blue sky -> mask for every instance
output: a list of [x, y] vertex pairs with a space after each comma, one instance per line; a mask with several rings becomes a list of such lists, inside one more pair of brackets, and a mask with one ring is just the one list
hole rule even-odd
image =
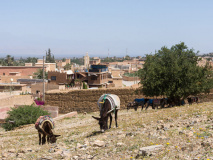
[[17, 57], [42, 57], [47, 49], [50, 48], [55, 57], [79, 57], [84, 56], [87, 51], [90, 56], [94, 56], [107, 57], [109, 48], [109, 56], [125, 56], [127, 54], [131, 56], [141, 56], [152, 53], [164, 46], [170, 47], [176, 43], [185, 42], [188, 47], [200, 51], [200, 53], [206, 53], [213, 52], [213, 0], [118, 0], [38, 0], [34, 1], [24, 0], [0, 0], [0, 57], [4, 57], [8, 54]]

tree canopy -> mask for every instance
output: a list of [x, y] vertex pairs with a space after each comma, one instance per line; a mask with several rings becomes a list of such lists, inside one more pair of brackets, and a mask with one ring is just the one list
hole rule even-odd
[[51, 52], [51, 51], [49, 47], [48, 52], [46, 52], [46, 63], [55, 63], [55, 60], [54, 56]]
[[[37, 72], [34, 73], [33, 78], [38, 79], [43, 79], [43, 69], [38, 69]], [[48, 77], [47, 71], [46, 73], [45, 71], [45, 75], [44, 79], [47, 79]]]
[[185, 99], [187, 97], [191, 95], [197, 95], [200, 93], [204, 93], [209, 92], [212, 87], [213, 89], [213, 83], [211, 67], [208, 63], [203, 67], [199, 66], [198, 65], [199, 58], [193, 49], [190, 49], [182, 42], [173, 46], [170, 49], [166, 47], [162, 47], [158, 52], [153, 55], [147, 55], [145, 63], [143, 69], [140, 70], [141, 83], [142, 85], [141, 89], [143, 93], [147, 96], [152, 96], [150, 97], [158, 96], [162, 96], [170, 98], [175, 104], [179, 103], [181, 99]]

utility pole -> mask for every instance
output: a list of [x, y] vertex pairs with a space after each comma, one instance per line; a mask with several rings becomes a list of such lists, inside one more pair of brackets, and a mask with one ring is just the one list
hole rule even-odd
[[44, 68], [45, 56], [43, 56], [43, 100], [45, 103], [45, 73]]

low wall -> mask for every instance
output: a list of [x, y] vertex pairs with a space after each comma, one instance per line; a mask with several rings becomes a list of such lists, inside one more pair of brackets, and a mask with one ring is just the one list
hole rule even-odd
[[134, 100], [136, 98], [141, 98], [145, 96], [141, 95], [142, 94], [137, 95], [135, 94], [133, 89], [129, 89], [123, 88], [125, 89], [95, 89], [89, 90], [91, 89], [83, 90], [73, 90], [65, 92], [59, 92], [61, 91], [55, 92], [46, 92], [45, 99], [45, 105], [58, 106], [59, 106], [59, 113], [66, 113], [74, 111], [81, 112], [79, 113], [86, 112], [94, 112], [99, 110], [97, 103], [98, 100], [101, 95], [106, 94], [115, 94], [119, 96], [121, 103], [121, 109], [124, 109], [129, 102]]
[[[141, 94], [135, 94], [135, 89], [124, 88], [120, 89], [110, 89], [105, 88], [107, 89], [94, 89], [90, 90], [90, 89], [85, 90], [81, 90], [59, 91], [52, 91], [46, 92], [45, 99], [45, 105], [56, 106], [60, 107], [59, 108], [59, 113], [67, 113], [71, 112], [76, 111], [80, 113], [85, 112], [92, 112], [99, 111], [98, 107], [97, 102], [99, 98], [102, 94], [115, 94], [119, 96], [121, 103], [121, 109], [126, 109], [127, 104], [132, 101], [136, 98], [145, 98], [145, 96]], [[213, 98], [213, 94], [211, 93], [212, 94], [200, 96], [199, 99], [200, 102], [211, 101]], [[149, 98], [154, 98], [152, 97], [146, 97]]]
[[140, 78], [138, 77], [128, 77], [123, 75], [122, 78], [123, 76], [123, 80], [128, 81], [133, 81], [140, 80]]

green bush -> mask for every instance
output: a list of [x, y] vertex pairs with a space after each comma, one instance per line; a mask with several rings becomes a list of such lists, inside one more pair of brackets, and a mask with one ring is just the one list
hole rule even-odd
[[[7, 131], [11, 130], [22, 125], [31, 124], [35, 123], [37, 119], [41, 116], [45, 115], [49, 115], [49, 113], [48, 112], [43, 110], [42, 108], [31, 105], [25, 105], [17, 108], [12, 108], [12, 110], [7, 112], [9, 116], [8, 116], [5, 121], [7, 122], [1, 126]], [[10, 123], [13, 122], [15, 123]]]
[[85, 83], [84, 81], [83, 83], [83, 89], [88, 89], [86, 84]]

